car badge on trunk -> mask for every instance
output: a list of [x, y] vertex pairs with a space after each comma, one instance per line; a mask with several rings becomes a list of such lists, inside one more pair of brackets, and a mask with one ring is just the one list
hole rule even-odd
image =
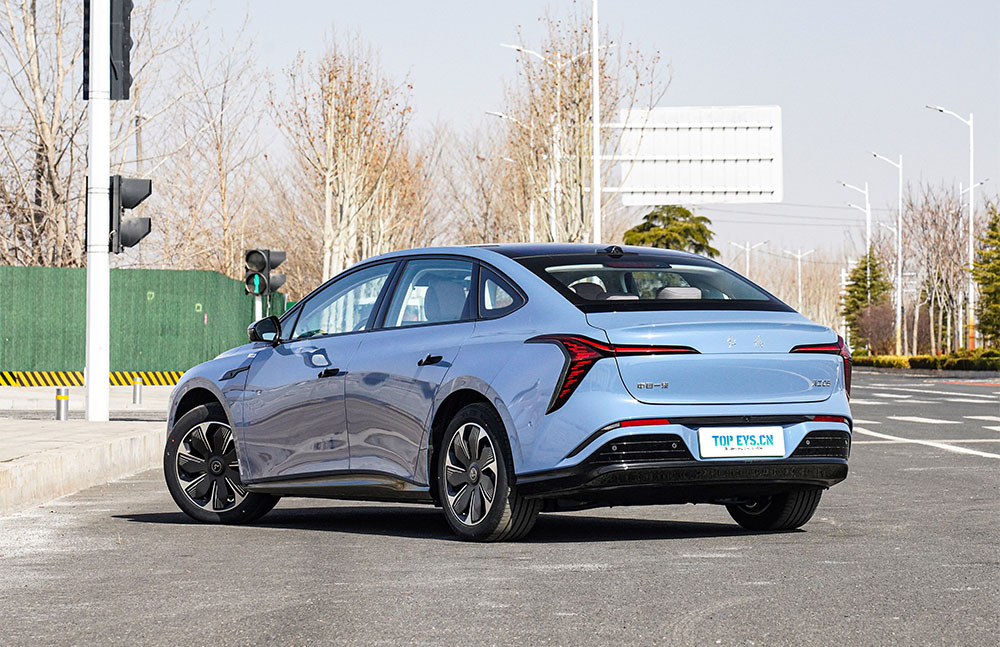
[[734, 337], [731, 336], [727, 338], [727, 343], [729, 348], [731, 348], [736, 345], [736, 341]]
[[760, 335], [757, 335], [754, 340], [754, 345], [759, 348], [763, 349], [764, 347], [764, 343]]

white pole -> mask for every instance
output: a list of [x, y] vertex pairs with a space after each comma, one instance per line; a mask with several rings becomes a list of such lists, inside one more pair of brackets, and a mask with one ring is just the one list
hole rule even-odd
[[795, 257], [797, 261], [797, 281], [798, 303], [797, 310], [801, 312], [802, 308], [802, 259], [815, 251], [813, 248], [803, 253], [799, 247], [798, 254], [785, 249], [785, 253]]
[[903, 202], [903, 157], [900, 153], [898, 167], [898, 194], [896, 240], [897, 261], [896, 266], [896, 290], [895, 335], [896, 339], [895, 348], [896, 355], [902, 355], [902, 301], [903, 297], [902, 284], [902, 267], [903, 263], [902, 254]]
[[85, 362], [86, 414], [88, 421], [107, 421], [109, 417], [109, 382], [110, 364], [109, 357], [110, 303], [109, 238], [110, 120], [110, 0], [88, 0], [90, 4], [89, 136], [88, 159], [86, 277], [86, 357]]
[[873, 151], [873, 156], [897, 168], [898, 172], [898, 197], [896, 226], [892, 229], [895, 234], [896, 251], [895, 304], [895, 351], [896, 355], [902, 354], [902, 301], [903, 297], [902, 282], [902, 238], [903, 216], [903, 157], [900, 153], [898, 163]]
[[[550, 214], [549, 223], [550, 236], [551, 242], [557, 242], [556, 225], [556, 189], [554, 160], [550, 160], [549, 169], [549, 210]], [[555, 156], [555, 139], [553, 136], [553, 159]], [[555, 130], [553, 126], [553, 134]]]
[[262, 296], [258, 295], [254, 295], [254, 321], [258, 321], [263, 318], [263, 301]]
[[869, 187], [866, 181], [864, 193], [865, 197], [866, 231], [866, 283], [866, 302], [870, 303], [871, 260], [870, 256], [871, 252], [871, 213], [869, 195]]
[[592, 88], [593, 92], [592, 101], [593, 118], [592, 123], [592, 160], [593, 164], [592, 175], [592, 187], [591, 191], [593, 214], [593, 242], [598, 245], [602, 240], [601, 221], [601, 151], [600, 115], [599, 62], [598, 47], [599, 39], [598, 16], [598, 0], [593, 0], [592, 17]]
[[974, 190], [975, 186], [974, 175], [974, 140], [973, 113], [970, 112], [968, 123], [969, 129], [969, 228], [968, 253], [969, 261], [968, 296], [968, 341], [967, 348], [975, 349], [975, 284], [972, 272], [974, 261]]

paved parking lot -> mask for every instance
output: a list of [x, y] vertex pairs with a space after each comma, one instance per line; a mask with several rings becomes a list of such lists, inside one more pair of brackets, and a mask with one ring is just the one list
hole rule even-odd
[[174, 508], [158, 470], [90, 489], [0, 521], [0, 642], [6, 645], [346, 644], [581, 645], [632, 644], [750, 645], [911, 644], [997, 645], [1000, 623], [1000, 382], [907, 376], [857, 372], [854, 390], [855, 439], [849, 479], [826, 493], [814, 519], [802, 531], [756, 535], [740, 530], [720, 507], [700, 506], [625, 508], [543, 516], [528, 539], [516, 544], [476, 545], [454, 541], [438, 511], [431, 508], [286, 499], [259, 523], [249, 527], [213, 527], [191, 523]]

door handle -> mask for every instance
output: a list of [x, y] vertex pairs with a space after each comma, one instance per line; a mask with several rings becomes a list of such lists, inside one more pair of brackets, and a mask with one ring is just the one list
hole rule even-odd
[[318, 377], [323, 378], [337, 376], [340, 372], [338, 368], [327, 368], [319, 372]]
[[441, 361], [443, 357], [439, 355], [434, 355], [428, 354], [426, 357], [418, 361], [417, 364], [419, 366], [423, 366], [435, 364]]

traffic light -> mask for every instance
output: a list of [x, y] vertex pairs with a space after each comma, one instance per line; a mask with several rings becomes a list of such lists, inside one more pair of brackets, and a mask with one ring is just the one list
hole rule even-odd
[[130, 96], [130, 88], [132, 84], [132, 77], [130, 73], [130, 53], [133, 43], [130, 31], [131, 12], [133, 8], [133, 0], [111, 0], [111, 41], [110, 45], [111, 59], [111, 75], [110, 100], [128, 100]]
[[[130, 89], [132, 82], [130, 71], [130, 51], [133, 45], [130, 28], [131, 14], [134, 5], [132, 0], [111, 0], [110, 11], [110, 100], [126, 100], [130, 98]], [[89, 100], [91, 43], [90, 42], [90, 0], [83, 0], [83, 77], [82, 92], [84, 100]]]
[[116, 254], [121, 253], [123, 247], [132, 247], [151, 232], [151, 222], [150, 217], [122, 218], [124, 209], [133, 209], [152, 194], [151, 179], [124, 178], [118, 174], [110, 177], [110, 252]]
[[285, 260], [287, 254], [282, 251], [273, 251], [265, 249], [254, 249], [245, 251], [245, 280], [246, 292], [255, 296], [261, 296], [268, 295], [280, 288], [286, 281], [286, 275], [270, 272]]

